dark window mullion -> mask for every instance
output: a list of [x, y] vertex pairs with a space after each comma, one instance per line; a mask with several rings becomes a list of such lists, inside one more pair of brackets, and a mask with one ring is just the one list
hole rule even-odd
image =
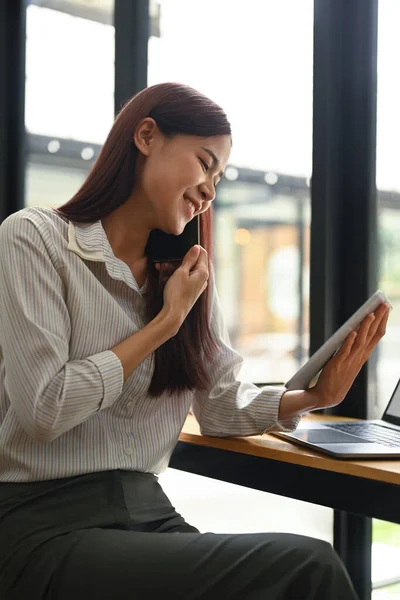
[[114, 14], [115, 36], [115, 113], [117, 114], [124, 104], [135, 94], [147, 86], [148, 54], [148, 44], [150, 29], [149, 0], [115, 0]]
[[[312, 209], [310, 295], [310, 349], [313, 353], [377, 287], [377, 207], [375, 177], [376, 159], [377, 0], [315, 0], [314, 63], [313, 171], [311, 190]], [[371, 519], [335, 511], [334, 528], [334, 546], [346, 565], [361, 600], [371, 600]], [[362, 370], [344, 403], [331, 412], [365, 419], [371, 413], [368, 409], [375, 401], [370, 392], [377, 387], [367, 385], [376, 381], [375, 361], [371, 360], [367, 368]]]
[[0, 2], [0, 222], [10, 214], [24, 207], [25, 155], [25, 58], [26, 36], [26, 2], [22, 0], [14, 0], [10, 2]]
[[[311, 190], [312, 206], [310, 324], [310, 348], [313, 353], [345, 319], [364, 302], [377, 286], [376, 252], [377, 226], [377, 208], [375, 178], [376, 162], [376, 65], [377, 43], [377, 0], [315, 0], [314, 71], [313, 172]], [[363, 369], [346, 400], [335, 412], [365, 419], [368, 415], [367, 402], [367, 369]]]

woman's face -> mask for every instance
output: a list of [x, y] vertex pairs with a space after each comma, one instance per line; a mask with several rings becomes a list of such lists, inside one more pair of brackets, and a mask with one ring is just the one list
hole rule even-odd
[[186, 135], [179, 135], [169, 138], [162, 134], [152, 119], [145, 119], [139, 127], [135, 135], [135, 142], [139, 151], [136, 191], [140, 196], [146, 209], [146, 221], [150, 229], [157, 228], [172, 234], [179, 235], [190, 220], [195, 216], [208, 210], [215, 197], [215, 188], [222, 177], [230, 156], [231, 144], [231, 137], [227, 135], [206, 138]]

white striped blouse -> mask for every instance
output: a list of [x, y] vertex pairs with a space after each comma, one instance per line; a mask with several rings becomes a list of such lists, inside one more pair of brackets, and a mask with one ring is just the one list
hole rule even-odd
[[230, 346], [220, 309], [217, 294], [213, 292], [211, 326], [221, 345], [221, 350], [212, 365], [212, 387], [205, 393], [184, 393], [152, 399], [147, 393], [153, 370], [154, 356], [147, 357], [124, 383], [122, 366], [118, 358], [110, 349], [145, 326], [144, 307], [145, 288], [139, 288], [128, 266], [114, 255], [100, 220], [92, 224], [73, 224], [49, 209], [26, 208], [7, 218], [0, 227], [0, 481], [38, 481], [112, 469], [135, 470], [156, 473], [165, 470], [191, 406], [204, 434], [215, 436], [243, 436], [261, 433], [273, 427], [290, 430], [297, 426], [299, 418], [278, 423], [279, 403], [284, 387], [259, 387], [236, 380], [243, 359]]

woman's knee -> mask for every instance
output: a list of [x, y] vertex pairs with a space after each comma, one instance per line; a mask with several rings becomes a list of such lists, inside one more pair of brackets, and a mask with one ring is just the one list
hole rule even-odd
[[308, 538], [304, 543], [305, 551], [309, 553], [309, 569], [307, 569], [314, 595], [311, 597], [320, 598], [341, 598], [341, 600], [356, 600], [357, 598], [352, 583], [343, 563], [332, 546], [327, 542], [311, 538]]
[[[317, 599], [322, 598], [327, 599], [336, 598], [335, 594], [341, 593], [341, 600], [352, 600], [356, 599], [352, 585], [343, 564], [334, 550], [328, 542], [310, 537], [291, 534], [275, 534], [266, 538], [271, 545], [265, 556], [267, 568], [266, 579], [271, 576], [271, 565], [275, 576], [281, 578], [282, 592], [282, 598], [302, 598]], [[286, 581], [284, 586], [282, 580]]]
[[330, 543], [316, 538], [298, 535], [284, 534], [286, 539], [283, 540], [287, 547], [292, 549], [293, 560], [304, 562], [305, 567], [309, 566], [323, 570], [334, 571], [342, 571], [344, 567], [337, 554]]

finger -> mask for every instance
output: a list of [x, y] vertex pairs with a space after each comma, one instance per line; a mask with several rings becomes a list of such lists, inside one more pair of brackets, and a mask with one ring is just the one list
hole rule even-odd
[[375, 311], [375, 315], [378, 317], [386, 317], [386, 315], [390, 314], [391, 308], [392, 308], [390, 304], [388, 303], [384, 303], [379, 306], [379, 308]]
[[202, 266], [206, 266], [208, 269], [208, 255], [206, 251], [203, 247], [199, 246], [200, 249], [197, 260], [195, 264], [196, 269]]
[[334, 357], [340, 360], [347, 358], [350, 354], [353, 348], [355, 342], [359, 334], [355, 331], [354, 331], [349, 334], [339, 350], [338, 351]]
[[389, 306], [379, 322], [374, 336], [370, 341], [367, 347], [367, 351], [370, 353], [376, 345], [384, 336], [386, 332], [387, 324], [390, 313], [390, 306]]
[[195, 245], [187, 252], [182, 262], [180, 269], [184, 270], [189, 273], [190, 271], [195, 265], [199, 257], [201, 250], [200, 246], [199, 245]]
[[372, 313], [363, 319], [358, 331], [357, 339], [355, 343], [355, 349], [364, 348], [370, 338], [370, 334], [371, 328], [376, 320], [376, 316]]
[[190, 274], [191, 277], [196, 277], [205, 278], [207, 281], [209, 277], [209, 272], [208, 255], [205, 249], [202, 247], [197, 262], [192, 270]]
[[207, 268], [208, 271], [208, 255], [206, 251], [203, 247], [200, 247], [200, 251], [196, 266], [196, 268], [199, 267], [201, 268], [203, 266]]
[[202, 287], [200, 294], [200, 295], [207, 289], [208, 285], [208, 282], [207, 279]]
[[390, 303], [381, 303], [378, 308], [374, 311], [376, 315], [380, 313], [381, 312], [385, 314], [388, 309], [390, 312], [391, 307]]
[[390, 312], [390, 305], [386, 304], [382, 304], [374, 313], [376, 318], [369, 331], [369, 341], [374, 338], [381, 324], [384, 319], [386, 319], [386, 323]]
[[380, 338], [385, 333], [386, 329], [386, 325], [389, 317], [390, 311], [390, 305], [383, 305], [375, 312], [376, 318], [376, 322], [371, 332], [372, 333], [376, 334], [376, 333], [380, 334]]
[[391, 308], [392, 307], [388, 306], [380, 324], [378, 328], [379, 332], [382, 338], [386, 333], [388, 320], [390, 315]]

